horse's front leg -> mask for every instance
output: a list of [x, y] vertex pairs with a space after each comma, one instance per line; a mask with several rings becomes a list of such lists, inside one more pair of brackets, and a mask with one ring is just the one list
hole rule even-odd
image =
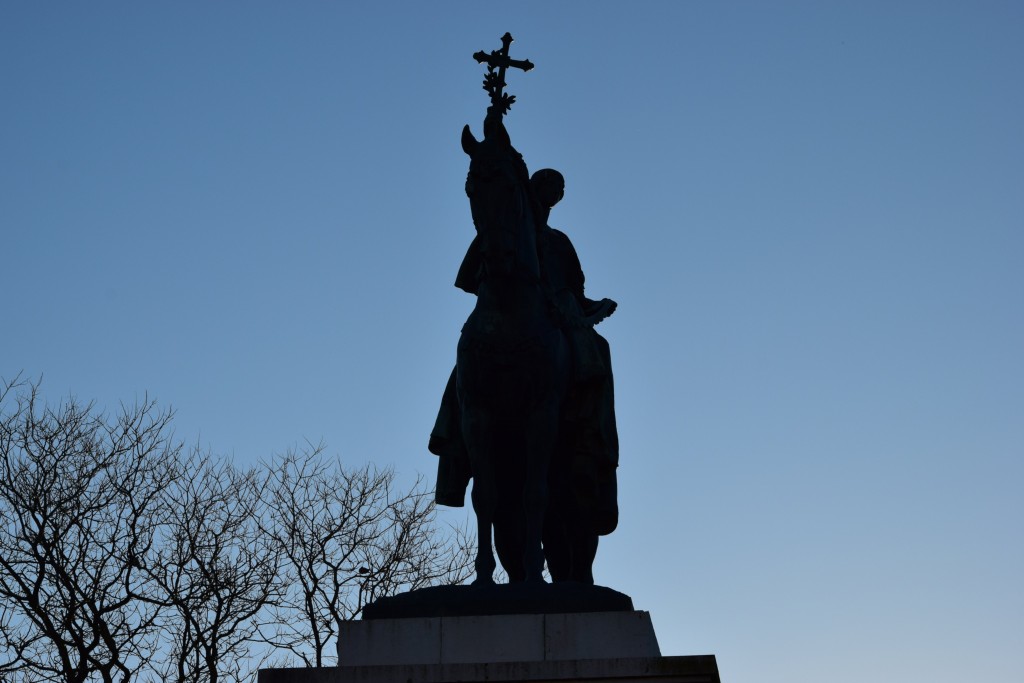
[[497, 494], [492, 476], [489, 480], [474, 473], [473, 489], [471, 496], [477, 521], [478, 548], [475, 563], [476, 577], [472, 584], [494, 584], [493, 574], [496, 566], [492, 548], [492, 531], [497, 499]]
[[544, 555], [542, 542], [546, 508], [548, 503], [548, 472], [556, 441], [559, 416], [557, 405], [552, 405], [534, 413], [529, 420], [526, 432], [527, 440], [526, 456], [527, 460], [527, 469], [523, 503], [525, 514], [525, 529], [524, 562], [527, 582], [543, 582]]
[[488, 420], [480, 413], [463, 410], [463, 420], [462, 424], [463, 436], [469, 455], [473, 479], [471, 498], [477, 522], [478, 547], [475, 562], [476, 577], [473, 584], [494, 584], [493, 574], [496, 567], [492, 546], [492, 531], [498, 503], [498, 496], [493, 455], [488, 446]]

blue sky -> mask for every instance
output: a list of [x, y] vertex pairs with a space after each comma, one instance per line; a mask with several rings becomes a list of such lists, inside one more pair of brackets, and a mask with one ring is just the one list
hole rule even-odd
[[627, 593], [653, 616], [664, 654], [714, 653], [729, 683], [785, 681], [1021, 681], [1024, 670], [1024, 6], [1012, 2], [677, 3], [47, 3], [8, 2], [0, 6], [0, 278], [5, 298], [0, 334], [0, 376], [41, 376], [52, 401], [71, 394], [109, 407], [147, 394], [176, 409], [177, 436], [248, 463], [320, 438], [347, 462], [392, 464], [409, 480], [436, 467], [425, 443], [472, 299], [451, 285], [472, 233], [459, 131], [468, 122], [478, 134], [487, 102], [472, 52], [495, 49], [504, 31], [514, 34], [513, 54], [537, 64], [530, 74], [511, 74], [508, 90], [518, 97], [506, 125], [531, 169], [557, 167], [567, 176], [567, 194], [550, 219], [572, 237], [585, 268], [589, 296], [616, 298], [620, 310], [599, 328], [612, 345], [622, 452], [619, 531], [603, 540], [595, 571], [599, 582]]

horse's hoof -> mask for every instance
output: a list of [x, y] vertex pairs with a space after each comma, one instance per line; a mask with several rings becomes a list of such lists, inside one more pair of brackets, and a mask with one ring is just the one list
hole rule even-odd
[[538, 574], [535, 576], [530, 576], [525, 579], [525, 583], [532, 585], [544, 585], [547, 583], [544, 579], [542, 574]]
[[477, 586], [481, 586], [494, 585], [495, 583], [493, 577], [489, 576], [478, 576], [470, 585]]

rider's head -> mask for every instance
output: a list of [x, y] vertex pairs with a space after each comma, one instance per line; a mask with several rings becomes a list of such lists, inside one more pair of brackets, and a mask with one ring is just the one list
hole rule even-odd
[[564, 179], [560, 172], [553, 169], [543, 169], [534, 173], [531, 179], [531, 184], [536, 197], [543, 208], [550, 209], [561, 200], [564, 195]]

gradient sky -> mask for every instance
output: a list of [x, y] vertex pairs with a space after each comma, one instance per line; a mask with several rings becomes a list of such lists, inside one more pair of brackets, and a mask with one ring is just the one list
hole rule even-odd
[[567, 192], [550, 221], [572, 236], [587, 275], [588, 295], [617, 299], [620, 310], [599, 328], [613, 346], [621, 448], [619, 531], [603, 540], [595, 569], [598, 582], [625, 592], [652, 614], [664, 654], [715, 654], [727, 683], [1024, 680], [1024, 5], [1015, 2], [333, 3], [36, 3], [11, 0], [0, 5], [0, 377], [41, 376], [51, 401], [70, 395], [111, 407], [147, 394], [176, 409], [177, 437], [248, 463], [320, 438], [349, 464], [393, 464], [407, 481], [437, 466], [424, 447], [472, 298], [451, 285], [473, 230], [463, 186], [468, 161], [458, 143], [463, 123], [479, 134], [487, 101], [474, 51], [496, 49], [504, 31], [514, 34], [513, 55], [536, 63], [534, 72], [510, 75], [508, 91], [518, 97], [506, 125], [531, 170], [553, 166], [566, 174]]

